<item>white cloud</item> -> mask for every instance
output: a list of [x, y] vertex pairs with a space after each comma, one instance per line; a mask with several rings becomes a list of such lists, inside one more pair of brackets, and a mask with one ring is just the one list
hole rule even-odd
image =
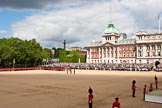
[[[69, 8], [65, 8], [58, 10], [52, 10], [48, 12], [43, 12], [37, 13], [31, 16], [27, 16], [26, 19], [25, 19], [14, 24], [12, 27], [13, 32], [15, 37], [18, 37], [24, 39], [30, 39], [34, 38], [39, 42], [45, 47], [63, 47], [63, 41], [66, 40], [67, 44], [68, 47], [75, 46], [79, 46], [83, 47], [90, 44], [90, 42], [94, 39], [98, 41], [100, 41], [102, 37], [102, 34], [105, 28], [109, 22], [109, 5], [107, 1], [106, 2], [102, 1], [103, 2], [97, 2], [81, 5], [83, 6]], [[155, 4], [160, 3], [160, 0], [148, 0], [148, 2], [143, 2], [147, 0], [113, 0], [112, 3], [112, 20], [116, 28], [118, 28], [120, 32], [124, 32], [129, 34], [141, 29], [149, 30], [153, 29], [152, 30], [156, 29], [156, 19], [157, 15], [156, 15], [160, 10], [160, 5], [158, 8]]]
[[5, 30], [0, 30], [0, 36], [2, 34], [6, 34], [8, 32]]
[[121, 3], [121, 5], [129, 11], [130, 15], [134, 17], [136, 23], [140, 30], [141, 29], [148, 29], [148, 30], [152, 29], [152, 31], [156, 31], [154, 30], [157, 29], [158, 25], [157, 21], [158, 19], [158, 14], [162, 11], [161, 2], [162, 4], [161, 0], [122, 0]]

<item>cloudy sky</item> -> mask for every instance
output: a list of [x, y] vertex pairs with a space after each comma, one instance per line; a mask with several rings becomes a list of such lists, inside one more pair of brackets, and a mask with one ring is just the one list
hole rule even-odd
[[[17, 37], [23, 39], [31, 39], [35, 38], [43, 47], [51, 48], [54, 47], [58, 48], [59, 47], [63, 48], [63, 42], [65, 39], [67, 43], [67, 47], [73, 47], [75, 46], [84, 47], [88, 45], [94, 40], [98, 41], [102, 40], [102, 35], [105, 28], [110, 21], [110, 0], [0, 0], [0, 38]], [[144, 30], [150, 33], [158, 32], [158, 15], [161, 16], [160, 20], [162, 21], [162, 0], [111, 0], [112, 14], [112, 22], [119, 31], [128, 34], [129, 38], [139, 30]]]

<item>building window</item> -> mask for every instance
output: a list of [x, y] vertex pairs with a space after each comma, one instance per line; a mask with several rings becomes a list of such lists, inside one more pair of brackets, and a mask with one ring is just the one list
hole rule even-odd
[[142, 49], [142, 46], [139, 46], [139, 49]]
[[104, 52], [104, 58], [106, 58], [106, 54]]
[[127, 53], [128, 58], [129, 57], [129, 53]]
[[150, 56], [148, 51], [147, 54], [148, 58]]
[[147, 64], [149, 64], [149, 60], [147, 60]]
[[120, 50], [122, 50], [122, 47], [119, 47]]
[[122, 57], [122, 53], [120, 53], [120, 57]]
[[160, 52], [158, 52], [158, 56], [161, 56]]
[[134, 55], [132, 52], [131, 54], [132, 58]]

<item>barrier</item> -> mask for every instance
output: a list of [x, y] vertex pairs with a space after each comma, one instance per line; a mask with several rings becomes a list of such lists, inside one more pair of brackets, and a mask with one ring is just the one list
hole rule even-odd
[[0, 71], [18, 71], [31, 70], [51, 70], [60, 71], [64, 71], [65, 70], [64, 67], [34, 67], [30, 68], [0, 68]]

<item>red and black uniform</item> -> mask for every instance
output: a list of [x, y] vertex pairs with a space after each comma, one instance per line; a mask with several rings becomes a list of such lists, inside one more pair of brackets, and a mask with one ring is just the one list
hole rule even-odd
[[132, 84], [132, 96], [135, 97], [135, 94], [136, 88], [135, 84]]
[[92, 108], [93, 98], [93, 94], [91, 92], [88, 96], [88, 100], [89, 108]]
[[158, 88], [158, 81], [159, 80], [155, 79], [156, 91]]
[[144, 85], [143, 96], [143, 100], [145, 100], [145, 95], [147, 91], [147, 87], [148, 86]]
[[114, 101], [116, 102], [113, 102], [112, 108], [120, 108], [120, 103], [118, 101]]
[[156, 91], [158, 88], [158, 79], [155, 74], [155, 79]]
[[153, 87], [151, 83], [149, 89], [149, 92], [152, 92], [153, 91]]

